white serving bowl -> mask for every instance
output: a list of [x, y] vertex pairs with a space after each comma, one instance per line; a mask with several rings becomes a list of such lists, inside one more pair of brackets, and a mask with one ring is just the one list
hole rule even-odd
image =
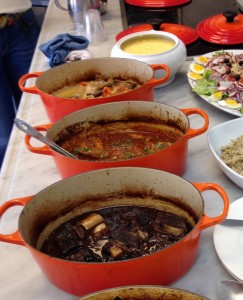
[[[175, 35], [167, 32], [151, 30], [149, 31], [145, 31], [129, 34], [120, 39], [114, 46], [111, 51], [111, 57], [118, 57], [134, 59], [142, 61], [148, 64], [165, 64], [169, 66], [170, 70], [170, 77], [168, 81], [164, 84], [157, 86], [157, 88], [163, 86], [167, 85], [173, 81], [177, 72], [179, 71], [186, 60], [187, 53], [185, 44]], [[138, 54], [131, 54], [126, 52], [122, 50], [122, 45], [123, 43], [138, 37], [143, 37], [145, 38], [149, 36], [155, 36], [153, 35], [166, 39], [173, 41], [174, 45], [172, 49], [159, 53], [142, 55]], [[163, 75], [162, 71], [155, 71], [155, 78], [159, 78]]]
[[220, 157], [221, 155], [221, 147], [230, 144], [232, 140], [236, 139], [241, 135], [243, 135], [243, 116], [242, 118], [238, 118], [218, 125], [210, 129], [207, 134], [209, 147], [217, 162], [222, 171], [238, 186], [243, 189], [243, 176], [239, 174], [226, 165]]

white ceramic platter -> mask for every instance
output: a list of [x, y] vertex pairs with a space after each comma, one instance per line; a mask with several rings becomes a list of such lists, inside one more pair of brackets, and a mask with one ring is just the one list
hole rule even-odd
[[[213, 106], [217, 108], [230, 114], [234, 115], [238, 117], [243, 117], [243, 115], [240, 111], [223, 107], [218, 104], [218, 103], [214, 101], [210, 101], [207, 96], [199, 95], [197, 95], [207, 102]], [[234, 54], [238, 54], [243, 53], [243, 50], [239, 50], [229, 49], [225, 50], [228, 52], [232, 52]], [[190, 84], [192, 88], [194, 88], [196, 84], [196, 81], [192, 80], [193, 79], [188, 78], [189, 84]], [[205, 56], [209, 58], [211, 58], [214, 52], [216, 51], [205, 54], [201, 55], [201, 56]]]
[[[214, 233], [214, 245], [219, 258], [226, 269], [233, 277], [239, 281], [243, 281], [243, 226], [238, 226], [240, 227], [221, 225], [219, 224], [215, 226]], [[243, 219], [243, 198], [241, 198], [230, 204], [228, 215], [227, 219], [228, 218], [235, 219]]]

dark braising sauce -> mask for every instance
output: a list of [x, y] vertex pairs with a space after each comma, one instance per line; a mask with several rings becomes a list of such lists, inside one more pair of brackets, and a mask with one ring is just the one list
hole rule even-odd
[[139, 206], [122, 206], [118, 207], [108, 207], [80, 215], [62, 224], [53, 231], [44, 241], [41, 251], [52, 256], [73, 261], [96, 262], [106, 262], [130, 259], [150, 254], [158, 251], [175, 243], [187, 234], [192, 228], [186, 218], [154, 208]]
[[57, 143], [62, 147], [76, 156], [80, 159], [95, 160], [125, 160], [144, 156], [149, 154], [153, 154], [170, 146], [184, 135], [182, 131], [174, 126], [165, 124], [159, 124], [151, 122], [131, 121], [119, 121], [103, 124], [94, 124], [82, 131], [74, 134], [63, 140]]

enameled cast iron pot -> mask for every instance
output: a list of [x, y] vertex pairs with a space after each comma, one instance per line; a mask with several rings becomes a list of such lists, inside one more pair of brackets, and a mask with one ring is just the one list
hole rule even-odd
[[[120, 120], [132, 120], [136, 117], [147, 119], [149, 117], [153, 120], [160, 120], [168, 122], [174, 121], [184, 130], [185, 134], [176, 142], [167, 148], [156, 153], [136, 158], [117, 161], [100, 161], [78, 160], [61, 155], [47, 146], [39, 147], [32, 146], [30, 136], [26, 135], [25, 140], [26, 146], [31, 152], [53, 156], [54, 160], [61, 175], [64, 178], [96, 169], [127, 166], [145, 167], [158, 169], [167, 171], [178, 175], [182, 175], [186, 166], [188, 147], [188, 140], [203, 133], [207, 130], [209, 122], [207, 114], [203, 110], [195, 108], [182, 109], [180, 110], [172, 106], [152, 102], [140, 101], [124, 101], [124, 102], [104, 104], [91, 107], [71, 114], [63, 118], [52, 125], [48, 124], [34, 127], [40, 131], [47, 131], [47, 137], [54, 142], [59, 133], [68, 126], [76, 123], [81, 122], [86, 126], [92, 122]], [[188, 116], [193, 114], [201, 116], [204, 120], [204, 124], [199, 128], [193, 130], [190, 126], [190, 122]]]
[[142, 285], [137, 286], [130, 286], [114, 288], [96, 292], [83, 297], [79, 300], [107, 300], [116, 299], [117, 296], [121, 299], [129, 299], [150, 300], [156, 300], [160, 299], [167, 300], [177, 299], [184, 300], [206, 300], [206, 298], [188, 291], [168, 287], [151, 285], [153, 286]]
[[[119, 58], [96, 58], [92, 59], [77, 61], [59, 66], [44, 72], [35, 72], [23, 75], [19, 81], [19, 87], [24, 92], [35, 94], [39, 94], [49, 118], [52, 123], [71, 113], [84, 108], [95, 105], [105, 103], [116, 102], [126, 100], [140, 100], [153, 101], [153, 88], [157, 85], [164, 83], [169, 79], [170, 74], [170, 70], [168, 66], [163, 64], [151, 65], [133, 59]], [[62, 98], [51, 95], [52, 92], [68, 84], [80, 82], [89, 78], [89, 75], [100, 74], [109, 77], [122, 77], [136, 79], [143, 84], [142, 86], [133, 90], [119, 95], [102, 98], [83, 99], [74, 99]], [[37, 78], [35, 85], [31, 87], [25, 86], [26, 81], [31, 78]], [[154, 70], [163, 70], [163, 76], [157, 79], [154, 78]]]
[[[159, 170], [144, 168], [125, 168], [98, 169], [59, 181], [43, 190], [34, 196], [10, 200], [0, 207], [0, 217], [10, 208], [17, 205], [25, 206], [19, 218], [18, 230], [11, 234], [0, 234], [0, 241], [22, 245], [27, 247], [43, 272], [52, 283], [66, 292], [79, 296], [100, 290], [114, 287], [130, 285], [168, 285], [185, 274], [193, 264], [197, 256], [201, 230], [221, 222], [226, 218], [229, 206], [229, 200], [224, 190], [215, 183], [191, 183], [176, 175]], [[38, 250], [46, 236], [60, 224], [81, 213], [103, 207], [122, 205], [140, 205], [159, 208], [165, 208], [167, 202], [163, 201], [162, 196], [171, 200], [178, 214], [181, 207], [188, 208], [188, 219], [193, 218], [194, 227], [186, 236], [174, 244], [155, 253], [134, 259], [114, 262], [95, 263], [89, 262], [77, 262], [58, 259], [44, 254]], [[222, 213], [214, 218], [204, 214], [204, 203], [201, 193], [207, 190], [216, 191], [223, 203]], [[122, 193], [134, 196], [121, 198], [115, 196]], [[144, 197], [136, 197], [140, 194]]]

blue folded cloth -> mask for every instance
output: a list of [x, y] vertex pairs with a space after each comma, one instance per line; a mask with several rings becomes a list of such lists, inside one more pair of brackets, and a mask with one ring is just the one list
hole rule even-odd
[[51, 67], [59, 65], [65, 62], [65, 59], [71, 50], [79, 50], [87, 48], [89, 44], [89, 40], [86, 37], [82, 36], [76, 36], [66, 33], [64, 34], [60, 34], [58, 35], [53, 39], [39, 46], [39, 48], [49, 59], [49, 63]]

